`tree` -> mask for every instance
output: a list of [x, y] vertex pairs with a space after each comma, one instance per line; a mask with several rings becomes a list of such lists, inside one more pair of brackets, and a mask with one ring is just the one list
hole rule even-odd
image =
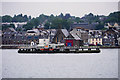
[[23, 17], [25, 22], [29, 20], [28, 19], [27, 15], [23, 15], [25, 16]]
[[96, 30], [99, 30], [104, 28], [104, 24], [103, 23], [99, 23], [101, 24], [96, 25]]
[[64, 18], [64, 16], [62, 12], [59, 16], [60, 18]]
[[60, 18], [55, 18], [51, 23], [51, 28], [53, 28], [57, 29], [61, 28], [62, 24], [61, 26], [62, 22], [62, 19]]
[[76, 17], [75, 20], [75, 22], [79, 23], [80, 22], [85, 22], [78, 17]]
[[38, 19], [34, 19], [34, 26], [37, 27], [40, 23]]
[[12, 17], [8, 15], [6, 15], [2, 17], [2, 22], [11, 22], [12, 21]]
[[29, 16], [29, 20], [31, 20], [31, 16]]
[[15, 29], [15, 25], [14, 24], [10, 24], [10, 28], [11, 27]]
[[14, 24], [10, 24], [10, 25], [5, 24], [3, 25], [2, 26], [2, 30], [4, 30], [8, 28], [14, 28], [15, 30], [15, 25]]
[[68, 13], [66, 14], [65, 15], [65, 19], [68, 19], [72, 16]]
[[19, 15], [14, 15], [13, 19], [12, 17], [12, 22], [27, 22], [29, 20], [27, 16], [28, 15], [17, 14]]
[[50, 24], [48, 21], [47, 24], [46, 22], [44, 26], [46, 26], [43, 28], [48, 29], [49, 29], [51, 25]]
[[71, 24], [73, 23], [69, 20], [59, 18], [55, 18], [51, 23], [51, 28], [60, 29], [64, 28], [69, 29]]
[[95, 16], [91, 13], [89, 13], [88, 16], [93, 17], [91, 16]]
[[116, 12], [114, 12], [109, 14], [109, 15], [105, 21], [106, 23], [110, 22], [108, 23], [116, 23], [114, 22], [120, 23], [120, 11]]

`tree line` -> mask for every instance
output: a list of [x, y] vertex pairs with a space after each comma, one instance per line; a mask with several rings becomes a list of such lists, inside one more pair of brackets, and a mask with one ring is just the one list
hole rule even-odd
[[2, 22], [26, 22], [30, 20], [31, 20], [31, 16], [24, 15], [22, 14], [17, 14], [19, 15], [15, 15], [12, 17], [9, 15], [2, 16]]
[[[23, 26], [24, 30], [28, 30], [34, 28], [38, 28], [36, 27], [44, 25], [44, 28], [47, 29], [53, 29], [64, 28], [69, 29], [71, 25], [75, 22], [76, 23], [84, 23], [82, 22], [86, 23], [86, 22], [90, 24], [95, 23], [99, 23], [96, 25], [96, 29], [102, 29], [106, 23], [114, 23], [116, 22], [120, 24], [120, 11], [115, 12], [111, 13], [107, 16], [101, 15], [95, 15], [91, 13], [90, 13], [86, 15], [81, 18], [80, 17], [72, 16], [68, 13], [68, 14], [63, 15], [63, 13], [61, 13], [61, 14], [57, 16], [58, 15], [54, 16], [52, 13], [50, 16], [42, 14], [35, 18], [31, 18], [31, 16], [29, 16], [21, 14], [15, 15], [12, 17], [8, 15], [2, 16], [2, 22], [27, 22], [27, 24]], [[13, 25], [10, 26], [14, 27]]]

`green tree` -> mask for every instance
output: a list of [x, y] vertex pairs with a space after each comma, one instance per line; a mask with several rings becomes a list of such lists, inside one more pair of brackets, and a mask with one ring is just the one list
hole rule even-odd
[[14, 28], [15, 30], [15, 25], [14, 24], [10, 24], [10, 25], [5, 24], [3, 25], [2, 26], [2, 30], [4, 30], [8, 28]]
[[116, 12], [110, 13], [106, 20], [105, 21], [106, 23], [110, 22], [108, 23], [116, 23], [114, 22], [120, 23], [120, 11], [118, 11]]
[[44, 26], [46, 26], [43, 28], [48, 29], [49, 29], [51, 25], [50, 24], [48, 21], [47, 24], [46, 22]]
[[104, 28], [104, 23], [99, 23], [101, 24], [96, 25], [96, 30], [100, 30]]
[[78, 17], [76, 17], [75, 20], [75, 22], [80, 23], [81, 22], [85, 22]]
[[2, 17], [2, 22], [11, 22], [12, 21], [12, 17], [8, 15], [6, 15]]

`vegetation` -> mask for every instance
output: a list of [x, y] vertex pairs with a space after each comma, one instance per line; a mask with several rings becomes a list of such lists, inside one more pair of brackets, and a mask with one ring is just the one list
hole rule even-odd
[[[116, 12], [114, 12], [109, 14], [108, 16], [100, 15], [95, 15], [91, 13], [88, 14], [81, 18], [79, 17], [72, 16], [69, 14], [65, 14], [64, 16], [62, 12], [60, 15], [56, 16], [55, 16], [52, 14], [49, 16], [42, 14], [38, 16], [40, 17], [32, 18], [31, 17], [31, 16], [24, 15], [20, 14], [18, 15], [14, 15], [14, 17], [12, 17], [8, 15], [2, 16], [2, 21], [5, 22], [27, 22], [27, 24], [23, 26], [24, 30], [28, 30], [34, 28], [32, 27], [37, 28], [37, 26], [44, 25], [44, 28], [47, 29], [51, 28], [51, 29], [55, 28], [53, 29], [64, 28], [69, 29], [72, 23], [73, 24], [74, 22], [79, 23], [86, 22], [90, 24], [94, 23], [98, 23], [96, 25], [96, 29], [103, 29], [105, 24], [109, 22], [110, 23], [114, 23], [116, 22], [120, 24], [120, 11]], [[11, 27], [11, 24], [10, 26], [2, 25], [6, 27], [4, 28]], [[12, 27], [14, 27], [13, 25]]]
[[116, 12], [114, 12], [109, 14], [109, 15], [105, 21], [105, 22], [114, 23], [115, 22], [120, 23], [120, 11]]
[[26, 22], [30, 20], [31, 18], [31, 16], [27, 17], [29, 16], [25, 15], [20, 14], [18, 15], [14, 15], [14, 17], [9, 16], [9, 15], [2, 16], [2, 22]]
[[49, 28], [54, 29], [59, 29], [64, 28], [69, 29], [70, 26], [72, 22], [70, 20], [59, 18], [55, 18], [50, 22], [45, 23], [45, 25], [44, 25], [47, 30]]
[[8, 28], [14, 28], [15, 30], [15, 25], [13, 24], [8, 25], [4, 24], [3, 26], [2, 24], [2, 30], [4, 30]]

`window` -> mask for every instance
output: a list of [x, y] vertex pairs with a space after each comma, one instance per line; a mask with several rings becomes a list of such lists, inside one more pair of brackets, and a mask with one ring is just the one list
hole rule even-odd
[[26, 38], [30, 39], [33, 37], [29, 36]]
[[57, 43], [58, 41], [58, 36], [57, 38]]
[[63, 41], [63, 36], [62, 39]]
[[38, 36], [33, 37], [36, 39], [38, 39]]

